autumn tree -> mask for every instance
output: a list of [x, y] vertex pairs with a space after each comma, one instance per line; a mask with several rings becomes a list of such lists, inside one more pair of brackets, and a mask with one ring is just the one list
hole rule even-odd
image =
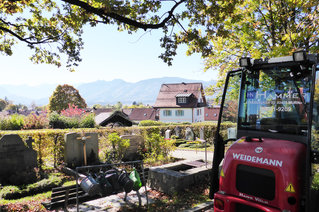
[[58, 85], [50, 98], [49, 103], [49, 110], [51, 111], [55, 111], [59, 113], [63, 110], [68, 108], [70, 104], [71, 105], [77, 106], [79, 108], [86, 108], [87, 106], [86, 102], [85, 101], [81, 96], [79, 93], [79, 91], [72, 86], [70, 85], [65, 84], [63, 85]]

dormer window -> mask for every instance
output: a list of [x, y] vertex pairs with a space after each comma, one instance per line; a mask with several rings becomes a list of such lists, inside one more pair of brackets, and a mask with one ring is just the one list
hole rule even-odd
[[186, 102], [186, 97], [178, 97], [177, 102], [178, 100], [178, 104], [185, 104]]
[[192, 93], [179, 93], [181, 94], [177, 94], [176, 97], [176, 104], [180, 105], [187, 104], [189, 103], [189, 99], [192, 95]]

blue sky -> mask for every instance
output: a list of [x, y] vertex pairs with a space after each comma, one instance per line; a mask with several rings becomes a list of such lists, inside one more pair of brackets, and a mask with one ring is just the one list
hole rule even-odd
[[163, 77], [181, 77], [195, 80], [193, 81], [203, 80], [208, 81], [216, 79], [217, 71], [210, 70], [203, 73], [203, 62], [199, 55], [186, 56], [185, 50], [185, 46], [178, 50], [178, 55], [174, 58], [173, 65], [169, 67], [158, 57], [163, 50], [160, 48], [159, 41], [161, 34], [161, 30], [154, 30], [147, 34], [141, 30], [137, 34], [129, 35], [125, 32], [118, 32], [114, 26], [104, 26], [102, 25], [94, 28], [86, 27], [84, 31], [83, 39], [85, 43], [84, 49], [81, 54], [83, 60], [75, 72], [68, 72], [65, 67], [58, 68], [52, 65], [34, 64], [28, 59], [31, 54], [25, 44], [20, 44], [14, 47], [14, 52], [12, 56], [8, 56], [0, 55], [0, 60], [2, 72], [2, 76], [0, 79], [0, 84], [26, 84], [30, 85], [51, 84], [68, 84], [75, 85], [80, 83], [91, 82], [98, 80], [110, 81], [114, 79], [122, 79], [129, 82], [136, 82], [145, 79]]

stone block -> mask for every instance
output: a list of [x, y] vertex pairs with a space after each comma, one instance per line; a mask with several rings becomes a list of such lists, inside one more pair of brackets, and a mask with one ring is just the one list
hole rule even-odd
[[185, 133], [186, 140], [194, 141], [194, 134], [193, 130], [189, 127], [187, 127]]
[[170, 139], [171, 137], [171, 130], [169, 129], [165, 131], [165, 139]]
[[208, 179], [209, 173], [209, 169], [205, 165], [197, 167], [196, 166], [188, 165], [190, 161], [182, 161], [157, 167], [153, 167], [149, 169], [148, 181], [148, 185], [150, 188], [158, 190], [164, 193], [172, 195], [176, 192], [180, 192], [189, 187], [203, 182]]
[[124, 161], [131, 161], [140, 159], [139, 156], [138, 149], [139, 147], [144, 145], [144, 139], [142, 136], [138, 135], [123, 135], [119, 137], [122, 139], [129, 139], [130, 143], [130, 145], [128, 149], [126, 151], [123, 158]]
[[85, 149], [87, 160], [87, 165], [90, 165], [95, 164], [99, 162], [98, 157], [98, 137], [97, 133], [87, 133], [83, 134], [77, 133], [67, 133], [65, 136], [66, 145], [65, 148], [65, 161], [68, 167], [74, 167], [86, 165], [84, 163], [84, 143], [85, 145]]
[[15, 134], [9, 134], [3, 136], [0, 140], [0, 180], [10, 177], [13, 174], [17, 174], [24, 171], [31, 171], [31, 173], [36, 166], [37, 168], [37, 152], [32, 149], [32, 144], [33, 140], [30, 136], [27, 141], [24, 142], [19, 135]]

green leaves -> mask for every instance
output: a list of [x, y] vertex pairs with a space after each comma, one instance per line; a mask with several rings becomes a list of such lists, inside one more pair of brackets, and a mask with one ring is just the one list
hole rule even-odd
[[[291, 54], [295, 49], [302, 48], [314, 53], [319, 51], [318, 43], [319, 39], [319, 14], [318, 1], [306, 0], [241, 0], [218, 1], [198, 0], [163, 1], [155, 0], [112, 0], [108, 1], [102, 0], [90, 0], [86, 1], [74, 0], [25, 0], [13, 1], [5, 0], [0, 3], [0, 51], [8, 55], [12, 55], [12, 46], [18, 42], [25, 42], [34, 52], [30, 59], [36, 63], [44, 63], [53, 64], [59, 67], [63, 64], [72, 71], [81, 61], [80, 53], [83, 48], [82, 35], [83, 26], [88, 23], [93, 27], [99, 24], [109, 24], [116, 25], [119, 31], [135, 32], [139, 29], [148, 30], [163, 28], [163, 35], [159, 42], [164, 51], [159, 57], [170, 66], [179, 45], [184, 44], [188, 46], [187, 54], [200, 53], [205, 63], [204, 71], [211, 69], [219, 71], [222, 80], [226, 72], [236, 67], [238, 58], [245, 55], [256, 58], [263, 57], [273, 57]], [[67, 56], [66, 64], [61, 63], [62, 54]]]
[[[83, 43], [81, 38], [83, 26], [89, 22], [92, 27], [98, 24], [110, 24], [117, 25], [119, 31], [135, 32], [139, 29], [158, 29], [168, 26], [172, 26], [176, 23], [171, 22], [175, 9], [186, 0], [181, 0], [175, 3], [169, 2], [164, 3], [169, 5], [167, 11], [158, 12], [162, 7], [163, 2], [156, 0], [136, 0], [132, 1], [128, 0], [90, 0], [86, 1], [76, 0], [23, 0], [15, 1], [5, 0], [0, 3], [0, 51], [7, 55], [12, 55], [12, 46], [17, 42], [21, 42], [26, 43], [29, 48], [34, 51], [30, 58], [34, 63], [43, 63], [52, 64], [60, 67], [62, 55], [66, 55], [67, 59], [65, 65], [69, 70], [73, 70], [81, 61], [80, 52], [83, 48]], [[164, 46], [170, 49], [163, 58], [169, 64], [171, 59], [165, 59], [173, 57], [176, 50], [168, 39], [163, 39]]]

